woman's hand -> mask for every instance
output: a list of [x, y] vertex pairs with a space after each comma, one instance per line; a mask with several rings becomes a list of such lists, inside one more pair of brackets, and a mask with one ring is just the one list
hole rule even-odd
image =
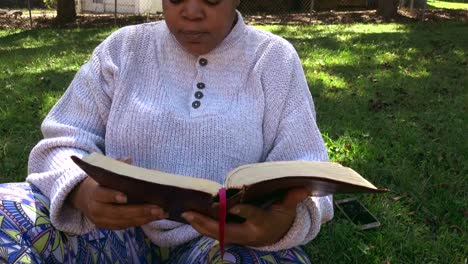
[[[226, 244], [233, 243], [247, 246], [258, 247], [271, 245], [279, 241], [289, 230], [296, 216], [296, 208], [299, 203], [309, 196], [309, 192], [304, 188], [290, 189], [282, 201], [273, 205], [267, 209], [262, 209], [251, 205], [241, 204], [231, 208], [230, 213], [243, 217], [247, 220], [242, 223], [227, 223], [225, 229], [225, 240]], [[219, 240], [218, 236], [219, 232], [218, 222], [211, 218], [195, 212], [186, 212], [181, 216], [194, 227], [199, 232], [203, 235]]]
[[112, 230], [121, 230], [129, 227], [140, 226], [149, 222], [162, 219], [167, 218], [167, 214], [159, 206], [149, 204], [127, 205], [127, 198], [125, 194], [114, 190], [102, 187], [91, 177], [88, 177], [76, 187], [70, 195], [70, 199], [71, 205], [79, 210], [94, 223], [97, 227]]

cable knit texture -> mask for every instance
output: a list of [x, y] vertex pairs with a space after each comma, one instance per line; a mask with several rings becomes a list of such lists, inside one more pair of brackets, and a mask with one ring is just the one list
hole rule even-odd
[[[56, 228], [73, 234], [85, 234], [94, 228], [92, 222], [68, 204], [66, 199], [72, 189], [87, 176], [71, 162], [70, 155], [82, 156], [95, 151], [114, 157], [132, 157], [134, 164], [142, 167], [213, 180], [221, 183], [229, 171], [243, 164], [281, 160], [328, 160], [327, 153], [315, 120], [314, 106], [298, 55], [290, 43], [279, 37], [246, 25], [238, 13], [239, 20], [228, 36], [216, 49], [198, 58], [186, 52], [169, 31], [164, 21], [125, 27], [115, 32], [96, 48], [91, 58], [79, 71], [63, 96], [53, 108], [42, 124], [43, 139], [30, 153], [28, 180], [51, 198], [51, 220]], [[307, 243], [316, 236], [322, 223], [331, 219], [333, 215], [332, 201], [330, 197], [311, 197], [298, 205], [296, 218], [288, 233], [278, 243], [258, 249], [275, 251]], [[164, 220], [151, 223], [143, 227], [149, 238], [158, 246], [176, 246], [201, 235], [190, 226]], [[202, 57], [208, 62], [205, 66], [199, 63]], [[195, 101], [199, 102], [199, 108], [192, 106]]]

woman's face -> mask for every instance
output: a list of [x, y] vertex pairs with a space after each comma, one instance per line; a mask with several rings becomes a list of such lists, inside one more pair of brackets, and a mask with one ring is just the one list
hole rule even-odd
[[194, 55], [201, 55], [207, 53], [215, 48], [229, 33], [233, 25], [236, 15], [235, 10], [238, 4], [239, 0], [163, 0], [163, 7], [166, 24], [179, 43], [189, 52]]

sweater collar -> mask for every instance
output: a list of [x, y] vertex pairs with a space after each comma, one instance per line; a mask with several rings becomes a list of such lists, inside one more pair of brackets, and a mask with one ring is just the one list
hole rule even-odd
[[234, 26], [231, 31], [225, 38], [215, 49], [209, 53], [214, 54], [225, 51], [225, 50], [230, 48], [234, 46], [241, 38], [245, 32], [246, 28], [246, 26], [242, 16], [240, 12], [236, 10], [237, 18], [237, 22]]

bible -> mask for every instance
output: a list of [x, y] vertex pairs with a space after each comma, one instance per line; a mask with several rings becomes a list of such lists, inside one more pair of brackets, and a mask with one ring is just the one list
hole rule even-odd
[[[244, 165], [234, 169], [228, 173], [223, 184], [213, 181], [142, 168], [97, 153], [93, 153], [82, 158], [71, 156], [72, 160], [85, 172], [102, 186], [121, 191], [127, 195], [129, 203], [152, 203], [162, 207], [169, 215], [168, 219], [180, 222], [186, 222], [180, 215], [184, 212], [190, 210], [199, 212], [217, 219], [219, 206], [219, 190], [224, 187], [226, 191], [226, 205], [228, 209], [239, 203], [247, 203], [259, 206], [265, 207], [281, 199], [285, 192], [292, 188], [305, 187], [315, 196], [322, 196], [338, 193], [367, 192], [383, 192], [387, 190], [377, 188], [352, 169], [332, 162], [296, 161], [282, 161], [268, 162]], [[242, 221], [228, 214], [227, 221]]]
[[223, 184], [213, 181], [138, 167], [126, 163], [98, 153], [93, 153], [82, 158], [71, 156], [72, 160], [85, 172], [101, 185], [125, 193], [129, 203], [152, 203], [157, 205], [170, 215], [167, 219], [186, 223], [181, 214], [186, 211], [196, 211], [218, 220], [219, 226], [219, 237], [221, 256], [224, 256], [224, 235], [225, 223], [230, 221], [241, 222], [245, 220], [233, 215], [228, 215], [227, 211], [236, 204], [247, 203], [265, 208], [277, 201], [281, 200], [285, 193], [292, 188], [305, 187], [310, 191], [311, 195], [322, 196], [338, 193], [363, 192], [385, 192], [385, 189], [379, 189], [352, 169], [332, 162], [296, 161], [281, 161], [247, 164], [234, 169], [227, 174]]

